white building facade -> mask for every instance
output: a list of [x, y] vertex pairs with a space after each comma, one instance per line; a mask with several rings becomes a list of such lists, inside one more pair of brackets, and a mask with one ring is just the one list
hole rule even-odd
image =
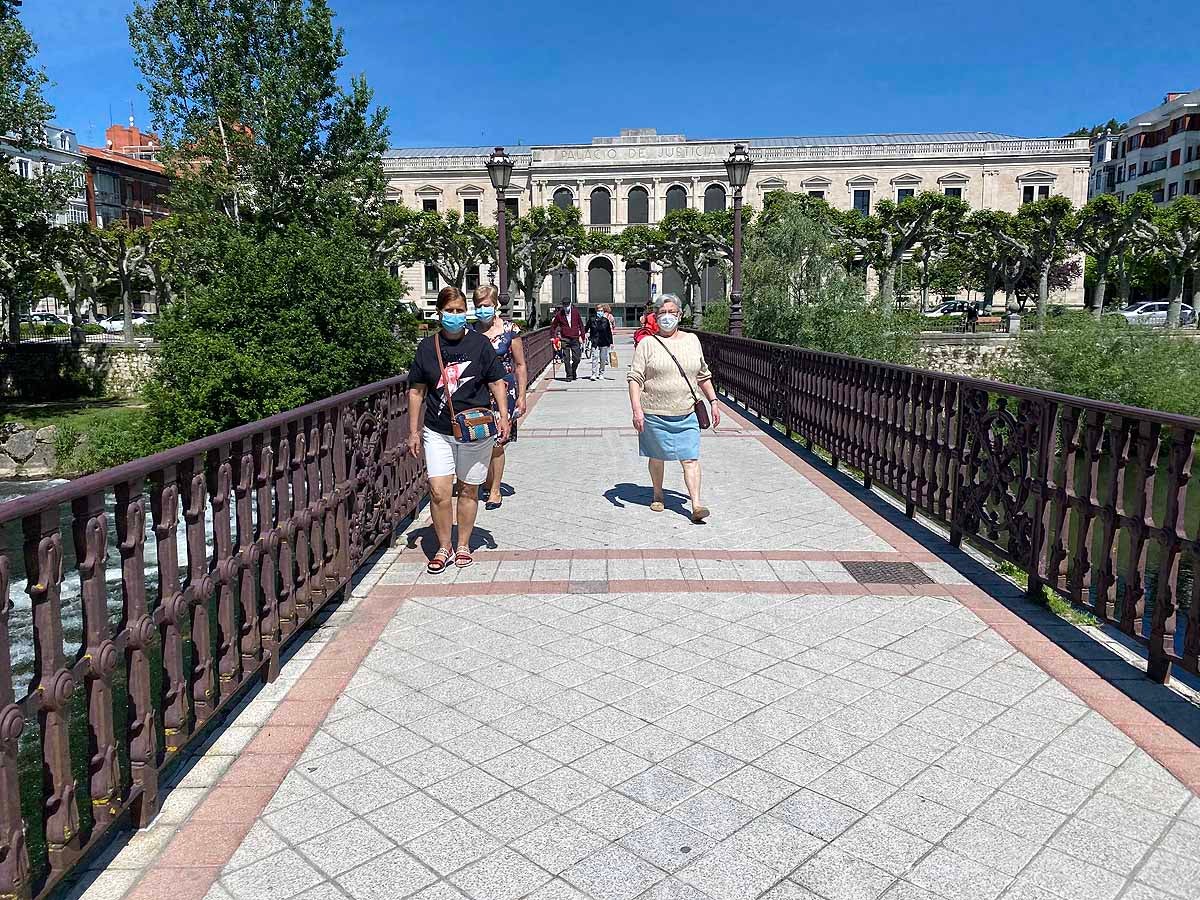
[[1160, 105], [1129, 120], [1124, 130], [1118, 134], [1105, 133], [1093, 141], [1090, 196], [1106, 193], [1114, 194], [1122, 201], [1138, 191], [1148, 192], [1157, 204], [1166, 204], [1183, 195], [1200, 196], [1200, 90], [1168, 93]]
[[[871, 211], [880, 199], [898, 200], [922, 191], [937, 191], [963, 198], [973, 209], [991, 208], [1015, 213], [1022, 203], [1061, 193], [1080, 206], [1088, 197], [1090, 150], [1087, 138], [1028, 139], [981, 132], [704, 140], [658, 134], [652, 129], [630, 129], [615, 137], [595, 137], [591, 143], [507, 148], [516, 165], [506, 199], [509, 214], [524, 214], [531, 205], [570, 204], [580, 207], [584, 225], [593, 231], [613, 234], [632, 224], [653, 224], [675, 209], [721, 210], [732, 201], [724, 164], [735, 143], [746, 143], [755, 163], [743, 202], [760, 210], [769, 191], [784, 190], [820, 196], [836, 208]], [[491, 147], [395, 149], [385, 157], [389, 199], [420, 210], [476, 212], [485, 223], [494, 221], [498, 201], [484, 166]], [[611, 253], [581, 257], [576, 270], [554, 273], [542, 286], [538, 300], [543, 309], [570, 294], [583, 306], [611, 303], [618, 318], [632, 324], [650, 296], [682, 289], [678, 273], [629, 265]], [[441, 284], [433, 268], [419, 265], [397, 270], [428, 315]], [[725, 297], [724, 273], [715, 270], [706, 274], [699, 302]], [[468, 289], [489, 278], [487, 268], [468, 277]], [[513, 290], [514, 316], [525, 316], [524, 300]], [[1082, 284], [1064, 298], [1069, 303], [1082, 304]]]
[[53, 125], [45, 125], [45, 142], [40, 146], [20, 150], [0, 137], [0, 151], [16, 173], [30, 180], [43, 174], [69, 167], [76, 167], [78, 171], [77, 192], [69, 198], [67, 207], [56, 215], [55, 224], [84, 224], [89, 221], [84, 178], [85, 158], [78, 146], [76, 135], [72, 130]]

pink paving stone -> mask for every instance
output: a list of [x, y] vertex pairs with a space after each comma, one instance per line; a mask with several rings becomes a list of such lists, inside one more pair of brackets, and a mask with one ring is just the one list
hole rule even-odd
[[189, 822], [199, 822], [228, 824], [241, 823], [252, 823], [268, 804], [278, 785], [225, 785], [223, 779], [220, 785], [212, 789], [190, 817]]
[[268, 721], [268, 725], [318, 725], [326, 716], [333, 703], [333, 698], [318, 700], [295, 700], [291, 698], [289, 691], [289, 696], [278, 704]]
[[220, 866], [200, 867], [164, 867], [154, 866], [124, 898], [128, 900], [202, 900], [208, 893], [219, 876]]
[[221, 787], [230, 786], [278, 786], [290, 770], [299, 756], [295, 753], [243, 753], [229, 768], [220, 780]]
[[224, 823], [209, 821], [188, 822], [180, 828], [156, 863], [154, 868], [168, 868], [222, 866], [227, 862], [249, 831], [252, 824], [251, 820]]
[[301, 753], [317, 730], [316, 724], [301, 726], [264, 726], [250, 742], [242, 753], [251, 754], [272, 754]]

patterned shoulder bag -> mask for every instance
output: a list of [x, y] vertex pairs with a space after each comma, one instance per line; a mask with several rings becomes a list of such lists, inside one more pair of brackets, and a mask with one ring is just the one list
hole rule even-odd
[[456, 412], [453, 405], [450, 381], [441, 353], [440, 333], [435, 335], [435, 350], [450, 411], [454, 439], [461, 443], [475, 443], [494, 437], [499, 433], [495, 415], [491, 408], [477, 407]]

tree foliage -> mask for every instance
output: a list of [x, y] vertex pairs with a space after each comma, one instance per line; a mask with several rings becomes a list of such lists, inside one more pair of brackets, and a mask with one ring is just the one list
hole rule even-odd
[[1127, 253], [1136, 243], [1141, 226], [1153, 215], [1153, 203], [1146, 192], [1138, 192], [1122, 203], [1112, 194], [1102, 194], [1089, 201], [1077, 214], [1072, 239], [1076, 246], [1085, 251], [1094, 259], [1096, 275], [1092, 304], [1094, 316], [1101, 317], [1104, 309], [1109, 269], [1113, 260]]
[[[610, 248], [632, 263], [675, 269], [684, 283], [685, 304], [694, 305], [696, 287], [700, 284], [705, 269], [711, 264], [719, 264], [732, 259], [733, 212], [729, 210], [699, 211], [690, 207], [667, 213], [657, 225], [630, 225], [611, 239]], [[742, 207], [743, 227], [752, 219], [753, 214], [749, 207]]]
[[575, 261], [586, 252], [597, 252], [603, 249], [601, 235], [590, 235], [581, 223], [580, 210], [574, 206], [563, 208], [553, 205], [533, 207], [523, 216], [507, 225], [508, 263], [515, 276], [524, 297], [529, 325], [535, 325], [537, 321], [537, 299], [543, 282], [554, 270], [575, 265]]
[[372, 108], [372, 93], [363, 77], [352, 77], [344, 88], [338, 78], [345, 51], [342, 31], [334, 27], [327, 0], [140, 0], [128, 18], [131, 41], [154, 121], [177, 173], [196, 175], [183, 180], [171, 196], [174, 208], [219, 209], [235, 223], [248, 222], [270, 231], [297, 221], [312, 230], [327, 229], [331, 222], [353, 221], [365, 229], [378, 210], [385, 182], [380, 158], [387, 147], [386, 108]]
[[913, 360], [919, 328], [917, 318], [908, 313], [881, 316], [880, 300], [868, 301], [862, 282], [844, 269], [843, 252], [824, 203], [786, 192], [773, 192], [767, 199], [762, 215], [748, 233], [744, 268], [746, 280], [745, 331], [752, 338], [883, 360], [906, 362]]
[[295, 224], [261, 239], [226, 227], [222, 267], [211, 282], [196, 289], [187, 300], [169, 307], [160, 320], [161, 362], [149, 396], [160, 439], [168, 446], [273, 414], [399, 373], [407, 361], [416, 326], [402, 314], [394, 281], [372, 262], [370, 248], [349, 229], [316, 237]]
[[0, 6], [0, 135], [4, 142], [0, 147], [0, 294], [10, 336], [15, 337], [19, 329], [19, 315], [36, 279], [46, 270], [50, 247], [54, 239], [53, 217], [65, 206], [79, 172], [70, 169], [30, 171], [29, 178], [16, 170], [13, 153], [4, 144], [17, 153], [30, 153], [44, 146], [46, 139], [45, 124], [53, 118], [53, 108], [45, 99], [43, 91], [47, 83], [46, 74], [32, 62], [38, 50], [11, 3]]
[[1156, 329], [1128, 325], [1122, 317], [1112, 315], [1097, 319], [1079, 311], [1052, 318], [1043, 330], [1023, 331], [1014, 349], [997, 364], [993, 374], [1002, 381], [1104, 401], [1195, 416], [1200, 414], [1200, 383], [1194, 375], [1200, 368], [1200, 344]]
[[1164, 267], [1170, 275], [1168, 327], [1179, 327], [1184, 278], [1190, 270], [1195, 274], [1195, 299], [1200, 302], [1200, 201], [1190, 195], [1178, 198], [1167, 207], [1156, 209], [1150, 217], [1137, 223], [1136, 228], [1144, 242], [1144, 246]]
[[[411, 354], [416, 324], [401, 311], [402, 284], [387, 276], [380, 264], [380, 239], [390, 228], [384, 219], [382, 157], [387, 141], [383, 109], [371, 110], [371, 93], [363, 79], [338, 82], [344, 43], [324, 0], [141, 0], [129, 18], [131, 39], [157, 127], [161, 130], [175, 177], [170, 199], [176, 219], [143, 235], [143, 268], [177, 298], [159, 318], [161, 353], [149, 396], [155, 440], [164, 446], [266, 416], [400, 372]], [[170, 267], [178, 274], [168, 285], [161, 277]]]
[[495, 232], [483, 226], [475, 213], [462, 215], [456, 210], [448, 210], [444, 214], [432, 211], [417, 211], [399, 204], [390, 204], [385, 213], [385, 235], [380, 252], [385, 261], [397, 260], [407, 266], [422, 262], [435, 268], [443, 281], [462, 290], [468, 269], [482, 264], [495, 256]]

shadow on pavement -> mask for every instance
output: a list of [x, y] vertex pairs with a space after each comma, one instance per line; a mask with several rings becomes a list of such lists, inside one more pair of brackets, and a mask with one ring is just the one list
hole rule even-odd
[[[653, 491], [651, 487], [629, 483], [619, 483], [605, 492], [604, 497], [613, 505], [619, 508], [624, 508], [627, 504], [649, 507], [653, 499]], [[687, 508], [689, 498], [685, 495], [669, 489], [663, 489], [665, 509], [690, 518], [690, 514]]]
[[[903, 511], [875, 490], [864, 488], [861, 483], [788, 437], [729, 397], [721, 398], [746, 420], [777, 441], [854, 498], [966, 578], [1087, 667], [1192, 742], [1200, 745], [1200, 707], [1178, 692], [1145, 677], [1146, 647], [1108, 623], [1089, 628], [1078, 627], [1050, 611], [1046, 606], [1027, 597], [1024, 590], [969, 553], [950, 544], [946, 535], [935, 530], [937, 525], [908, 518]], [[1200, 680], [1176, 665], [1172, 670], [1173, 680], [1194, 692], [1200, 691]], [[1142, 669], [1101, 642], [1100, 636], [1119, 645], [1142, 660]]]

